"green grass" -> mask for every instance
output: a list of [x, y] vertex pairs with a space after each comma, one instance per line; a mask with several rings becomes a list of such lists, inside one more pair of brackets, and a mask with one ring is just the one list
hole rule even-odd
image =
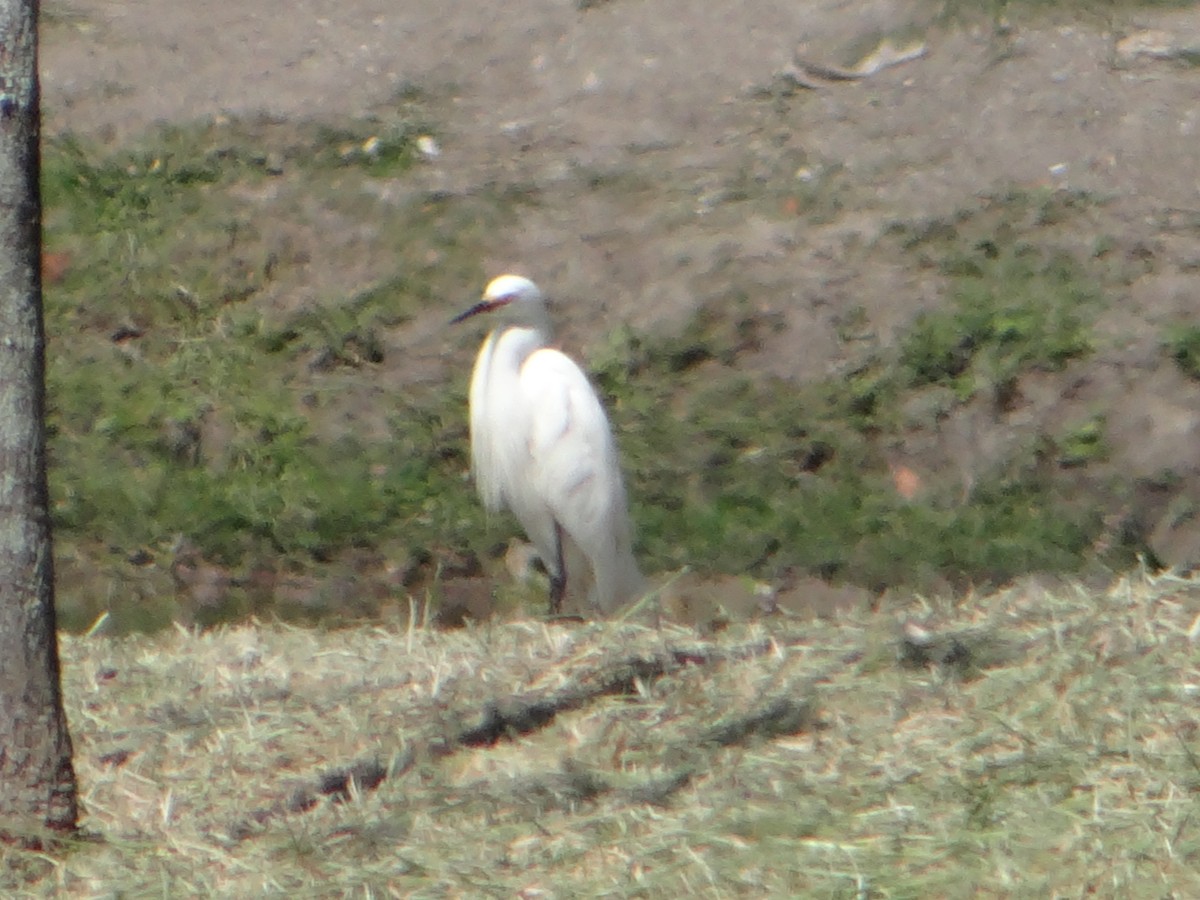
[[1200, 379], [1200, 325], [1190, 324], [1177, 324], [1167, 329], [1163, 343], [1167, 352], [1183, 373], [1194, 379]]
[[[359, 585], [356, 603], [368, 610], [399, 589], [387, 566], [422, 584], [445, 567], [470, 567], [518, 529], [506, 519], [487, 520], [467, 482], [465, 375], [449, 383], [424, 379], [390, 348], [420, 314], [481, 285], [489, 236], [519, 208], [540, 202], [538, 193], [500, 187], [471, 194], [378, 199], [405, 178], [421, 118], [356, 122], [339, 128], [248, 122], [161, 131], [140, 147], [107, 153], [68, 138], [46, 144], [47, 247], [70, 260], [63, 280], [46, 288], [53, 508], [65, 576], [61, 618], [80, 629], [106, 611], [115, 630], [159, 626], [176, 615], [169, 564], [181, 540], [228, 574], [228, 614], [283, 612], [246, 587], [260, 569], [316, 583], [335, 570]], [[1070, 570], [1082, 564], [1100, 529], [1102, 498], [1083, 499], [1055, 472], [1104, 458], [1102, 419], [1028, 442], [1009, 460], [970, 485], [937, 477], [917, 498], [900, 494], [889, 470], [889, 450], [905, 433], [904, 403], [923, 392], [944, 391], [950, 408], [984, 394], [999, 402], [1026, 373], [1059, 369], [1091, 352], [1088, 318], [1102, 302], [1098, 272], [1054, 241], [1053, 233], [1095, 201], [1071, 194], [1013, 192], [948, 221], [898, 224], [876, 249], [937, 273], [947, 301], [845, 376], [800, 385], [742, 374], [739, 357], [781, 326], [735, 295], [700, 309], [676, 331], [648, 335], [617, 327], [586, 361], [612, 412], [630, 482], [641, 558], [652, 573], [677, 568], [769, 578], [794, 568], [871, 587], [996, 583], [1026, 570]], [[452, 350], [465, 374], [475, 337], [435, 334], [430, 354]], [[310, 244], [338, 240], [336, 277], [321, 277]], [[1140, 548], [1117, 546], [1109, 562], [1126, 565]]]
[[1094, 307], [1099, 294], [1074, 259], [1020, 243], [998, 246], [993, 240], [983, 240], [968, 253], [955, 252], [942, 261], [941, 268], [953, 281], [950, 308], [920, 315], [904, 342], [901, 355], [910, 385], [947, 384], [961, 397], [970, 397], [983, 387], [999, 388], [1031, 369], [1059, 370], [1071, 360], [1086, 356], [1092, 349], [1086, 322], [1087, 307]]
[[[944, 389], [948, 409], [981, 396], [1001, 407], [1022, 377], [1059, 369], [1093, 352], [1089, 323], [1104, 303], [1099, 274], [1055, 243], [1053, 230], [1090, 206], [1090, 198], [1018, 192], [996, 197], [951, 221], [908, 224], [895, 228], [872, 253], [898, 252], [941, 275], [948, 300], [941, 309], [918, 316], [890, 351], [880, 350], [845, 376], [800, 385], [741, 374], [737, 356], [775, 326], [734, 299], [703, 309], [675, 335], [614, 334], [611, 345], [591, 360], [592, 370], [613, 407], [632, 477], [645, 555], [668, 568], [687, 564], [702, 571], [749, 573], [768, 578], [792, 567], [878, 589], [901, 584], [922, 588], [947, 578], [957, 584], [996, 583], [1028, 570], [1070, 570], [1083, 563], [1100, 529], [1102, 497], [1081, 498], [1061, 472], [1106, 458], [1102, 417], [1030, 439], [1000, 468], [972, 484], [966, 500], [962, 481], [927, 472], [933, 486], [914, 499], [900, 494], [889, 471], [888, 452], [913, 424], [903, 411], [910, 400]], [[1108, 562], [1128, 565], [1139, 548], [1121, 545]]]
[[[96, 543], [128, 554], [144, 547], [163, 557], [179, 535], [197, 543], [206, 557], [229, 567], [270, 554], [303, 568], [365, 541], [380, 542], [401, 534], [414, 546], [433, 544], [452, 530], [459, 545], [482, 539], [483, 523], [462, 483], [462, 389], [424, 387], [385, 402], [391, 413], [371, 437], [328, 427], [321, 418], [337, 415], [335, 387], [343, 373], [363, 368], [363, 381], [382, 360], [383, 337], [441, 289], [429, 270], [454, 279], [468, 251], [472, 229], [478, 232], [500, 205], [484, 197], [453, 204], [433, 198], [391, 214], [381, 211], [380, 243], [401, 231], [408, 244], [393, 267], [346, 296], [331, 292], [293, 310], [262, 300], [282, 282], [298, 288], [307, 253], [266, 232], [252, 196], [286, 183], [274, 170], [302, 166], [309, 177], [322, 179], [323, 215], [349, 220], [364, 215], [357, 192], [369, 181], [396, 177], [412, 161], [407, 142], [417, 128], [364, 121], [351, 128], [296, 130], [263, 122], [163, 131], [139, 149], [106, 156], [72, 139], [48, 142], [44, 154], [47, 249], [70, 260], [64, 280], [46, 290], [54, 512], [60, 543], [69, 552]], [[298, 231], [319, 227], [304, 217], [305, 196], [285, 197], [270, 214], [298, 217]], [[103, 608], [67, 599], [65, 621], [78, 628]]]
[[[622, 444], [631, 468], [646, 555], [671, 566], [688, 564], [703, 571], [770, 574], [791, 565], [879, 589], [891, 584], [925, 585], [934, 574], [963, 581], [998, 582], [1027, 569], [1071, 570], [1089, 546], [1098, 521], [1096, 511], [1069, 501], [1064, 490], [1035, 465], [1035, 451], [977, 487], [969, 505], [944, 495], [911, 502], [896, 493], [881, 448], [891, 434], [868, 434], [876, 427], [854, 413], [855, 393], [834, 382], [804, 387], [759, 382], [709, 369], [702, 377], [708, 384], [683, 387], [665, 371], [651, 371], [626, 394], [617, 389], [614, 406], [622, 425]], [[611, 393], [615, 390], [607, 370], [600, 370], [600, 383]], [[651, 385], [676, 385], [657, 395]], [[650, 354], [669, 363], [672, 355]]]

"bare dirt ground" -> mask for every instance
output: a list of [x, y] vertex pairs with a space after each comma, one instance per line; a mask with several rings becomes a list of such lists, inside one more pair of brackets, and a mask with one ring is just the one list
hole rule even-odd
[[[1168, 469], [1180, 479], [1133, 497], [1130, 511], [1166, 563], [1200, 563], [1200, 531], [1178, 504], [1200, 501], [1200, 385], [1179, 373], [1160, 351], [1161, 326], [1195, 312], [1200, 262], [1200, 69], [1173, 60], [1117, 53], [1123, 37], [1161, 28], [1170, 47], [1200, 47], [1200, 7], [1167, 12], [1130, 9], [1103, 19], [940, 22], [932, 4], [835, 0], [695, 4], [671, 0], [397, 3], [380, 0], [227, 2], [50, 0], [42, 56], [46, 132], [74, 131], [121, 143], [155, 125], [239, 113], [317, 119], [382, 109], [416, 86], [436, 103], [440, 154], [422, 166], [411, 189], [464, 192], [486, 185], [534, 185], [543, 201], [499, 236], [487, 269], [524, 271], [570, 303], [568, 339], [586, 350], [589, 327], [607, 318], [646, 327], [679, 320], [699, 303], [739, 293], [784, 325], [741, 362], [750, 368], [801, 379], [835, 372], [852, 352], [839, 337], [839, 318], [859, 306], [881, 343], [940, 298], [928, 275], [886, 254], [845, 254], [846, 248], [868, 246], [892, 222], [947, 215], [1010, 187], [1067, 187], [1102, 197], [1080, 242], [1114, 234], [1125, 257], [1149, 262], [1104, 313], [1098, 329], [1112, 340], [1085, 363], [1023, 385], [1024, 401], [1003, 415], [969, 407], [942, 434], [918, 436], [898, 453], [919, 471], [987, 465], [1012, 436], [1083, 410], [1103, 409], [1113, 450], [1109, 471], [1151, 481]], [[800, 88], [779, 77], [800, 45], [805, 59], [846, 65], [888, 36], [925, 41], [926, 55], [863, 80]], [[746, 217], [721, 203], [738, 186], [779, 176], [837, 185], [821, 216], [790, 216], [784, 197], [772, 214]], [[427, 377], [454, 377], [427, 338], [461, 296], [395, 335], [397, 367], [419, 360]], [[627, 181], [612, 191], [579, 191], [580, 174]], [[322, 280], [340, 277], [333, 250], [309, 267]]]

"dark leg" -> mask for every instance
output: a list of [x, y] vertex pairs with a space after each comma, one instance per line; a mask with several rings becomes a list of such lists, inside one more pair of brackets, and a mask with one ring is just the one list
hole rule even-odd
[[555, 521], [556, 567], [557, 574], [551, 574], [550, 583], [549, 603], [550, 615], [555, 616], [560, 614], [565, 593], [567, 581], [562, 544], [562, 533], [561, 526]]

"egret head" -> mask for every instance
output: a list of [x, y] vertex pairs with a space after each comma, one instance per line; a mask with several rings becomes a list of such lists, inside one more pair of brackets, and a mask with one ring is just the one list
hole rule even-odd
[[546, 329], [547, 325], [547, 304], [539, 288], [528, 278], [511, 274], [506, 274], [495, 278], [488, 284], [480, 301], [453, 319], [451, 324], [455, 324], [481, 313], [502, 312], [504, 320], [510, 324]]

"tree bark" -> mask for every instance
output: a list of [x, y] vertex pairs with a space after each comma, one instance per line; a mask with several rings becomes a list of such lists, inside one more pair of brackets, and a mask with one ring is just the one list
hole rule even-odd
[[49, 834], [75, 831], [78, 812], [72, 746], [62, 705], [53, 584], [53, 564], [46, 467], [44, 416], [44, 333], [41, 286], [40, 115], [37, 70], [37, 0], [0, 0], [0, 838], [40, 845]]

